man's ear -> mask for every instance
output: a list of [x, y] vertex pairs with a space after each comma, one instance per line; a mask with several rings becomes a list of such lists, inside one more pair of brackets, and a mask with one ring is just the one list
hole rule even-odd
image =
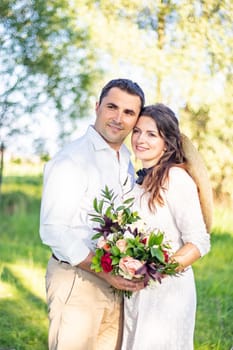
[[99, 107], [99, 102], [96, 102], [95, 109], [95, 111], [97, 111]]

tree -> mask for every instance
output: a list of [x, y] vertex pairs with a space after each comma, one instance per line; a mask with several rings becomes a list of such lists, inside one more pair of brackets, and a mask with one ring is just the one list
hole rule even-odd
[[[27, 134], [32, 124], [30, 119], [34, 117], [34, 124], [37, 122], [34, 112], [46, 106], [48, 116], [53, 113], [60, 127], [59, 136], [62, 141], [72, 130], [73, 121], [78, 117], [83, 117], [88, 109], [93, 83], [100, 73], [94, 63], [94, 51], [89, 43], [89, 28], [85, 26], [74, 26], [75, 19], [70, 11], [68, 0], [47, 1], [41, 0], [2, 0], [0, 4], [0, 45], [1, 49], [0, 64], [0, 75], [2, 84], [0, 90], [0, 141], [1, 145], [0, 186], [2, 181], [3, 167], [3, 153], [8, 144], [13, 141], [16, 134]], [[42, 136], [35, 140], [40, 153], [47, 154], [46, 145]]]
[[0, 76], [3, 83], [0, 93], [0, 137], [2, 142], [7, 143], [10, 135], [16, 132], [26, 131], [27, 127], [22, 121], [22, 117], [35, 111], [44, 106], [49, 110], [53, 110], [60, 126], [60, 136], [63, 137], [71, 130], [72, 122], [67, 130], [64, 120], [73, 120], [84, 115], [89, 105], [89, 98], [92, 93], [92, 84], [101, 72], [95, 67], [94, 51], [90, 43], [89, 27], [82, 25], [78, 26], [73, 23], [77, 21], [70, 10], [69, 1], [63, 0], [52, 1], [36, 0], [2, 0], [0, 6], [0, 25], [1, 39]]

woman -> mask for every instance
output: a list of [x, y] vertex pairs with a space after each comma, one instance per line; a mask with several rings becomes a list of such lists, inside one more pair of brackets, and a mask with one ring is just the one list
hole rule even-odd
[[132, 298], [125, 300], [125, 315], [122, 350], [193, 350], [193, 338], [195, 322], [196, 300], [195, 282], [191, 265], [210, 250], [210, 239], [203, 218], [196, 186], [193, 180], [186, 171], [186, 161], [184, 153], [177, 119], [172, 110], [162, 104], [144, 107], [132, 134], [132, 147], [136, 157], [142, 161], [143, 171], [139, 171], [138, 184], [135, 188], [135, 204], [143, 221], [151, 228], [157, 228], [165, 233], [165, 238], [169, 241], [174, 253], [172, 258], [179, 263], [178, 270], [183, 272], [176, 276], [165, 276], [160, 285], [158, 282], [138, 292], [133, 294]]

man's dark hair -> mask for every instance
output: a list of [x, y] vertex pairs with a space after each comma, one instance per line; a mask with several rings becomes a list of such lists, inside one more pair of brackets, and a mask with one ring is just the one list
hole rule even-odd
[[114, 79], [108, 82], [103, 88], [100, 95], [99, 99], [99, 103], [101, 103], [102, 99], [107, 95], [110, 89], [116, 87], [132, 95], [135, 95], [139, 97], [141, 101], [141, 108], [143, 108], [145, 103], [145, 98], [144, 93], [140, 86], [135, 82], [132, 81], [128, 79], [118, 78], [120, 79]]

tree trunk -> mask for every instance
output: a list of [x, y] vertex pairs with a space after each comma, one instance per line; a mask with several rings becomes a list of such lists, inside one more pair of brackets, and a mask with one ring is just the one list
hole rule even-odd
[[[158, 21], [157, 36], [158, 34], [157, 48], [162, 52], [164, 48], [165, 38], [165, 30], [166, 24], [165, 22], [166, 8], [161, 8], [158, 13]], [[161, 88], [162, 82], [162, 78], [161, 74], [158, 74], [157, 77], [157, 84], [156, 99], [158, 102], [162, 102], [162, 92]]]
[[2, 184], [3, 174], [4, 158], [4, 152], [5, 146], [4, 148], [4, 143], [2, 142], [0, 146], [0, 199], [1, 197], [1, 190]]

